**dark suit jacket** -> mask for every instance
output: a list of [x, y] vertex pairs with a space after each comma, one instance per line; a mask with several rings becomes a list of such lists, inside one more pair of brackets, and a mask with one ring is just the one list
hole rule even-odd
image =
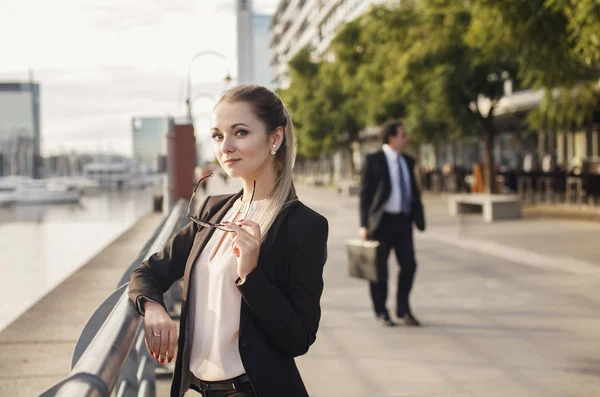
[[[382, 150], [366, 156], [362, 169], [360, 192], [360, 217], [361, 227], [368, 227], [372, 235], [376, 233], [381, 221], [385, 205], [391, 194], [391, 186], [390, 173], [386, 157], [384, 152]], [[410, 155], [403, 154], [409, 169], [411, 188], [412, 192], [411, 213], [411, 219], [420, 231], [425, 231], [425, 220], [420, 191], [415, 179], [414, 169], [415, 161]]]
[[[277, 217], [261, 247], [257, 268], [248, 275], [245, 282], [237, 287], [242, 294], [239, 340], [239, 350], [244, 367], [251, 381], [257, 397], [303, 397], [308, 395], [293, 358], [305, 354], [315, 340], [321, 314], [320, 299], [323, 288], [322, 272], [327, 256], [328, 223], [325, 218], [296, 200]], [[129, 297], [134, 303], [143, 296], [164, 304], [162, 296], [174, 282], [183, 277], [184, 282], [178, 351], [171, 392], [171, 397], [181, 397], [189, 388], [189, 362], [191, 347], [187, 339], [188, 323], [188, 296], [190, 275], [196, 260], [214, 232], [214, 228], [207, 229], [190, 222], [169, 242], [161, 252], [155, 254], [133, 271], [129, 286]], [[219, 222], [240, 196], [240, 194], [210, 197], [205, 201], [200, 212], [201, 219]]]

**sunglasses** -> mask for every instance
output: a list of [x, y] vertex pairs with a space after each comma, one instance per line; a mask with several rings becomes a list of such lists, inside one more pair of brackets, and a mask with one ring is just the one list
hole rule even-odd
[[[226, 225], [218, 223], [214, 223], [206, 221], [201, 220], [191, 214], [191, 207], [196, 191], [198, 187], [204, 179], [211, 177], [215, 174], [211, 173], [199, 179], [194, 189], [191, 197], [189, 201], [187, 210], [186, 215], [191, 221], [198, 225], [202, 227], [209, 228], [215, 228], [222, 231], [227, 232], [233, 232], [233, 230], [229, 229]], [[251, 197], [249, 202], [245, 203], [241, 211], [243, 213], [247, 213], [253, 200], [255, 192], [256, 184], [256, 179], [253, 184], [253, 189]]]

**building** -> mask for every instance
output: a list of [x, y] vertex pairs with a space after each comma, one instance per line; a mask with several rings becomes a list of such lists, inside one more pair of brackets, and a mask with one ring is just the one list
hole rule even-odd
[[40, 120], [40, 87], [38, 83], [30, 82], [6, 82], [0, 84], [0, 176], [17, 175], [38, 178], [42, 176]]
[[316, 57], [322, 57], [326, 54], [337, 28], [344, 23], [355, 19], [369, 9], [371, 5], [389, 2], [389, 0], [282, 0], [279, 5], [271, 21], [270, 65], [273, 71], [273, 82], [275, 86], [286, 88], [291, 84], [287, 63], [299, 50], [308, 45], [314, 48]]
[[236, 0], [236, 7], [237, 31], [237, 46], [238, 84], [248, 84], [253, 83], [254, 77], [254, 61], [253, 26], [252, 0]]
[[[600, 160], [600, 111], [597, 111], [589, 127], [574, 130], [565, 128], [552, 131], [531, 131], [527, 123], [527, 115], [538, 107], [542, 101], [543, 90], [525, 90], [507, 91], [507, 95], [502, 98], [494, 109], [494, 120], [496, 131], [494, 150], [495, 161], [500, 170], [511, 169], [522, 169], [525, 153], [531, 153], [534, 157], [534, 168], [540, 169], [543, 156], [547, 154], [555, 155], [556, 164], [562, 169], [571, 171], [575, 168], [584, 168], [583, 163]], [[421, 164], [428, 169], [441, 169], [446, 162], [461, 167], [470, 168], [474, 162], [483, 162], [483, 143], [475, 139], [465, 139], [461, 141], [441, 142], [421, 146]], [[480, 98], [478, 106], [485, 113], [489, 108], [489, 99]]]
[[270, 30], [271, 16], [262, 14], [253, 14], [253, 25], [252, 29], [253, 33], [253, 57], [254, 64], [253, 67], [253, 83], [261, 85], [270, 88], [274, 88], [272, 81], [273, 80], [272, 71], [270, 64], [270, 48], [271, 34]]
[[237, 0], [236, 4], [237, 34], [237, 52], [238, 84], [259, 84], [270, 88], [272, 84], [272, 70], [269, 62], [270, 56], [270, 39], [271, 35], [270, 28], [271, 16], [262, 14], [253, 14], [252, 0]]
[[132, 119], [133, 157], [154, 172], [160, 171], [160, 157], [166, 155], [166, 137], [173, 127], [174, 121], [171, 117], [164, 116], [160, 117], [136, 117]]

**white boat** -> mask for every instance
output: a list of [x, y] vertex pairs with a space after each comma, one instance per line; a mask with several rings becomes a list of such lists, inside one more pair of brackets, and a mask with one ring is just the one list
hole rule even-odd
[[90, 179], [98, 183], [104, 188], [114, 188], [118, 189], [139, 188], [152, 185], [155, 176], [145, 167], [132, 161], [121, 161], [117, 162], [103, 163], [101, 162], [84, 164], [83, 175], [85, 178]]
[[102, 187], [99, 182], [90, 178], [83, 176], [66, 176], [62, 177], [52, 177], [48, 179], [49, 182], [62, 184], [73, 187], [86, 193], [91, 192], [95, 192], [100, 191]]
[[16, 188], [14, 187], [4, 186], [0, 186], [0, 207], [4, 206], [8, 206], [14, 204], [16, 201]]
[[44, 204], [63, 204], [76, 203], [80, 201], [81, 191], [75, 187], [63, 183], [53, 182], [42, 179], [39, 180], [33, 179], [17, 182], [15, 189], [15, 205], [21, 205]]
[[16, 202], [16, 185], [21, 181], [28, 180], [31, 178], [15, 176], [11, 176], [9, 177], [0, 177], [0, 207], [12, 205]]

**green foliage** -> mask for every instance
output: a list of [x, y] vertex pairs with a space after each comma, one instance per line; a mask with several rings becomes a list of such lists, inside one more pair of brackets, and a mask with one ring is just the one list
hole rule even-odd
[[562, 34], [566, 37], [567, 45], [565, 53], [577, 67], [564, 81], [563, 84], [548, 85], [541, 106], [529, 116], [529, 120], [533, 127], [554, 129], [571, 128], [575, 129], [585, 126], [591, 122], [594, 110], [600, 105], [600, 87], [598, 83], [600, 76], [600, 3], [596, 0], [546, 0], [546, 6], [564, 18], [566, 22]]
[[360, 29], [356, 24], [350, 24], [335, 38], [332, 47], [335, 60], [331, 62], [315, 62], [311, 60], [312, 49], [307, 47], [299, 52], [289, 63], [292, 82], [289, 88], [282, 92], [282, 96], [292, 110], [297, 127], [300, 154], [307, 157], [314, 157], [329, 153], [341, 145], [347, 145], [358, 138], [358, 134], [365, 126], [365, 105], [366, 98], [362, 93], [363, 87], [356, 81], [356, 75], [365, 61], [360, 53], [353, 50], [358, 44]]
[[325, 99], [317, 94], [319, 87], [319, 75], [321, 64], [310, 61], [311, 48], [304, 48], [289, 62], [291, 80], [291, 84], [289, 88], [280, 92], [281, 97], [291, 110], [298, 139], [298, 153], [303, 156], [310, 157], [318, 156], [331, 150], [333, 146], [329, 120], [326, 114], [321, 111]]
[[552, 90], [550, 89], [546, 91], [539, 108], [534, 111], [528, 116], [528, 120], [532, 128], [555, 130], [566, 129], [577, 129], [582, 127], [591, 123], [594, 111], [600, 106], [600, 96], [597, 85], [583, 83], [581, 84], [576, 84], [568, 88], [564, 87]]
[[[420, 142], [479, 135], [492, 143], [494, 132], [493, 110], [505, 94], [504, 87], [507, 80], [520, 87], [548, 89], [540, 108], [531, 114], [529, 121], [532, 126], [542, 128], [555, 128], [563, 126], [579, 126], [589, 122], [593, 111], [600, 103], [600, 89], [597, 82], [600, 77], [600, 1], [593, 0], [403, 0], [398, 7], [376, 6], [364, 15], [340, 28], [331, 44], [329, 56], [319, 62], [311, 61], [311, 49], [305, 49], [290, 62], [292, 85], [282, 94], [292, 108], [298, 128], [301, 153], [308, 157], [324, 154], [357, 138], [359, 131], [366, 125], [378, 125], [392, 118], [402, 118], [411, 134]], [[482, 98], [487, 100], [489, 106], [481, 108]]]
[[468, 39], [471, 45], [478, 48], [488, 57], [495, 57], [497, 53], [503, 52], [519, 64], [519, 77], [526, 86], [547, 89], [542, 105], [529, 116], [528, 120], [532, 128], [544, 129], [553, 128], [576, 128], [590, 121], [593, 110], [599, 103], [600, 94], [597, 84], [600, 74], [600, 2], [595, 0], [473, 0], [473, 6], [479, 20], [473, 24], [473, 29], [469, 32]]
[[566, 31], [569, 44], [570, 53], [580, 62], [597, 71], [600, 63], [600, 2], [597, 0], [546, 0], [545, 5], [559, 14], [563, 15], [566, 20]]

